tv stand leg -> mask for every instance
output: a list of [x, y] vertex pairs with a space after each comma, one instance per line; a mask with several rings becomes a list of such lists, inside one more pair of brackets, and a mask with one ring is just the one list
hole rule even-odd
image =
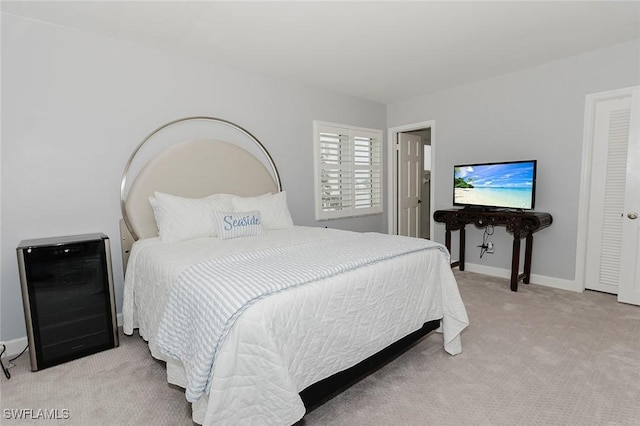
[[465, 229], [463, 225], [460, 230], [460, 238], [459, 269], [460, 271], [464, 271], [465, 265], [465, 243], [466, 239], [465, 234]]
[[[451, 268], [459, 267], [459, 271], [464, 271], [464, 259], [465, 243], [465, 239], [464, 226], [460, 230], [460, 256], [458, 261], [451, 261]], [[451, 249], [451, 229], [448, 227], [445, 231], [445, 246], [451, 256], [452, 256]]]
[[533, 233], [529, 233], [526, 238], [525, 252], [524, 275], [523, 281], [525, 284], [529, 284], [530, 280], [531, 263], [532, 255]]
[[512, 259], [511, 272], [510, 287], [512, 291], [517, 292], [518, 288], [519, 274], [519, 268], [520, 246], [520, 237], [514, 234], [514, 237], [512, 253]]
[[448, 251], [451, 252], [451, 230], [447, 228], [445, 232], [445, 246]]

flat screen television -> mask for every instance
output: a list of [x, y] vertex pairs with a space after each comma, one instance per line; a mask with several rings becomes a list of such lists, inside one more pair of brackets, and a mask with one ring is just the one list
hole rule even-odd
[[535, 202], [537, 160], [529, 160], [525, 161], [517, 161], [454, 165], [454, 181], [453, 202], [454, 206], [463, 206], [468, 209], [489, 210], [530, 210], [534, 208]]

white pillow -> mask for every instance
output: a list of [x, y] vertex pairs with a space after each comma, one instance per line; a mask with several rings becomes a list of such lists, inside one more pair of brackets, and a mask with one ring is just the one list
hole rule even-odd
[[247, 212], [229, 212], [217, 211], [212, 214], [216, 222], [218, 235], [222, 240], [226, 239], [264, 235], [265, 230], [262, 224], [261, 215], [259, 211], [256, 210]]
[[204, 199], [211, 200], [226, 200], [230, 202], [234, 198], [238, 197], [237, 195], [222, 193], [217, 193], [204, 197]]
[[161, 239], [166, 242], [187, 240], [206, 237], [217, 236], [217, 227], [213, 217], [213, 211], [229, 211], [233, 209], [232, 201], [233, 197], [226, 194], [214, 194], [204, 198], [194, 199], [156, 192], [154, 201], [150, 200]]
[[232, 202], [235, 211], [245, 211], [258, 210], [261, 214], [263, 227], [267, 230], [291, 228], [294, 225], [288, 207], [286, 197], [286, 192], [283, 191], [276, 194], [270, 195], [264, 195], [257, 197], [241, 197], [233, 198]]

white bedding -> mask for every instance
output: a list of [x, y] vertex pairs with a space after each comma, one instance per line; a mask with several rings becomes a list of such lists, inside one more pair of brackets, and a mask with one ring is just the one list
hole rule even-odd
[[[209, 393], [194, 404], [194, 421], [205, 424], [292, 424], [304, 416], [304, 407], [298, 393], [311, 384], [353, 365], [421, 327], [424, 322], [443, 317], [444, 347], [450, 353], [455, 354], [461, 351], [459, 333], [469, 323], [446, 255], [439, 250], [430, 250], [401, 256], [272, 295], [257, 302], [239, 317], [223, 344], [216, 362]], [[296, 227], [269, 232], [264, 236], [226, 240], [206, 238], [176, 243], [160, 243], [158, 239], [141, 240], [134, 245], [129, 262], [125, 284], [123, 323], [125, 333], [130, 334], [138, 327], [141, 336], [147, 340], [153, 356], [167, 361], [168, 381], [185, 387], [184, 374], [179, 363], [165, 357], [158, 351], [155, 339], [169, 293], [179, 274], [189, 266], [214, 257], [245, 251], [322, 239], [340, 238], [346, 232], [321, 228]]]

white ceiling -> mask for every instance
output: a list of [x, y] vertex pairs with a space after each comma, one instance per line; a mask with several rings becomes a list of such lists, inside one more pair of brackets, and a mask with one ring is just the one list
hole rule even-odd
[[548, 62], [561, 58], [640, 38], [640, 1], [579, 1], [442, 2], [430, 1], [260, 1], [168, 1], [114, 2], [2, 1], [2, 11], [181, 54], [208, 59], [216, 63], [323, 88], [383, 103], [388, 103]]

